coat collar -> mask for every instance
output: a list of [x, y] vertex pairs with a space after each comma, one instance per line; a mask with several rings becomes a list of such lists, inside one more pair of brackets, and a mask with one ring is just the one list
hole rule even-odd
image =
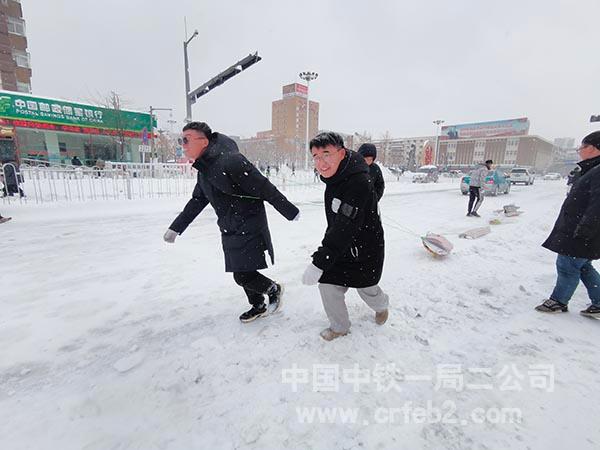
[[216, 162], [218, 158], [223, 152], [223, 151], [220, 145], [218, 145], [218, 133], [213, 133], [213, 136], [211, 138], [207, 147], [201, 156], [191, 165], [198, 170], [202, 168], [207, 168], [211, 166]]
[[581, 161], [577, 163], [581, 168], [581, 173], [582, 175], [598, 165], [600, 165], [600, 156], [598, 156], [593, 158]]

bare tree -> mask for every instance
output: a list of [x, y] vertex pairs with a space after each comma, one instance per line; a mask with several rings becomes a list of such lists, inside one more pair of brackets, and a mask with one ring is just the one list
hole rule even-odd
[[388, 129], [381, 137], [381, 158], [380, 158], [383, 164], [387, 165], [388, 162], [390, 158], [390, 150], [392, 138], [390, 133]]
[[115, 135], [111, 135], [113, 143], [118, 150], [117, 153], [117, 159], [123, 162], [125, 155], [125, 119], [122, 112], [123, 108], [127, 108], [130, 107], [130, 102], [122, 97], [118, 92], [112, 91], [108, 94], [103, 94], [97, 93], [86, 100], [89, 103], [101, 107], [114, 110], [114, 123], [110, 124], [115, 131]]
[[354, 133], [353, 138], [353, 144], [355, 148], [353, 149], [357, 150], [363, 143], [368, 143], [372, 142], [372, 138], [371, 134], [366, 131], [363, 131], [363, 133]]
[[176, 137], [171, 133], [167, 132], [164, 130], [157, 130], [157, 136], [154, 141], [154, 150], [157, 158], [162, 162], [172, 161], [176, 159], [177, 146]]

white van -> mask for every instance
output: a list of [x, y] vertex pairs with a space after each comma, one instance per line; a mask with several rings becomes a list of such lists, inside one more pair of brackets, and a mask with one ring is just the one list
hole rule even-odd
[[533, 185], [535, 178], [535, 176], [532, 170], [527, 168], [517, 168], [519, 167], [511, 169], [510, 175], [510, 180], [511, 184], [522, 183], [526, 185]]

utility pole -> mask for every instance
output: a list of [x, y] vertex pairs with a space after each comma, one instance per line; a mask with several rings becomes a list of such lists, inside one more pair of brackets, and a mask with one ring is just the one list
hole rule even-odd
[[[441, 130], [440, 126], [446, 121], [439, 119], [433, 121], [433, 122], [436, 126], [436, 136], [435, 157], [439, 164], [440, 163], [439, 156], [439, 139], [441, 131]], [[446, 161], [445, 165], [447, 166], [447, 152], [446, 154], [445, 161]]]
[[310, 72], [302, 72], [298, 75], [302, 80], [306, 81], [307, 85], [306, 110], [306, 124], [305, 147], [305, 170], [308, 170], [309, 152], [310, 154], [309, 141], [309, 122], [310, 102], [309, 98], [310, 94], [310, 81], [315, 81], [318, 77], [318, 73], [314, 72]]
[[185, 31], [185, 39], [183, 43], [184, 56], [185, 78], [186, 100], [186, 113], [185, 122], [188, 123], [192, 121], [192, 116], [191, 103], [189, 99], [190, 86], [189, 69], [189, 62], [187, 48], [189, 44], [198, 34], [198, 30], [195, 30], [191, 37], [188, 40], [187, 35], [187, 25], [184, 17]]

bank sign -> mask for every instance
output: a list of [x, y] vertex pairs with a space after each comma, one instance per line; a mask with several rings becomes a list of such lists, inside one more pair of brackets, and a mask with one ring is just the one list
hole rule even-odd
[[528, 135], [530, 122], [527, 118], [519, 118], [506, 120], [453, 125], [447, 126], [443, 126], [441, 130], [441, 139], [468, 139], [513, 136]]
[[21, 120], [25, 123], [35, 122], [63, 126], [71, 129], [76, 127], [109, 130], [120, 130], [141, 134], [144, 128], [150, 129], [150, 114], [141, 113], [123, 110], [117, 110], [44, 98], [40, 98], [7, 91], [0, 91], [0, 118], [10, 119], [17, 125]]

